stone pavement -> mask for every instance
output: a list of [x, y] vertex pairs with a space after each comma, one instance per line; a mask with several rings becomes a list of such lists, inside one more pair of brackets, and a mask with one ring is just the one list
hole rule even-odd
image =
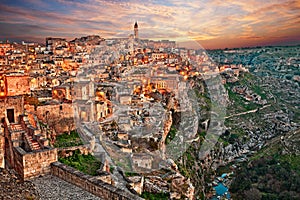
[[54, 176], [48, 175], [46, 175], [46, 176], [33, 179], [31, 182], [35, 185], [36, 189], [40, 196], [41, 200], [94, 200], [101, 200], [100, 198], [80, 188], [65, 181]]
[[34, 184], [28, 181], [22, 182], [16, 175], [14, 171], [0, 168], [0, 199], [3, 200], [40, 200], [39, 196], [35, 188]]

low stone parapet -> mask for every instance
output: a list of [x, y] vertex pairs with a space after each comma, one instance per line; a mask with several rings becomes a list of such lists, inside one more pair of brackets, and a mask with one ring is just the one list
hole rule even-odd
[[138, 200], [143, 199], [138, 196], [132, 194], [128, 192], [115, 187], [100, 180], [96, 177], [91, 176], [83, 173], [77, 170], [62, 163], [58, 162], [55, 162], [51, 164], [51, 174], [58, 177], [79, 187], [103, 199], [108, 200]]
[[15, 147], [14, 150], [14, 167], [15, 169], [22, 178], [22, 179], [26, 180], [43, 175], [51, 173], [50, 172], [50, 164], [57, 161], [57, 149], [49, 148], [50, 149], [45, 148], [45, 149], [34, 152], [28, 152], [24, 151], [21, 147]]
[[[65, 147], [57, 148], [58, 153], [60, 157], [64, 157], [62, 158], [68, 157], [72, 155], [74, 151], [79, 150], [81, 154], [86, 155], [88, 155], [90, 153], [92, 154], [93, 152], [89, 144], [84, 144], [86, 145], [75, 146], [69, 147]], [[71, 155], [70, 153], [71, 151]]]

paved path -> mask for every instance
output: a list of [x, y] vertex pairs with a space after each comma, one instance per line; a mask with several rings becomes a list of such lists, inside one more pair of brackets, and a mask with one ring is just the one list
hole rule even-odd
[[23, 182], [19, 179], [14, 171], [9, 169], [4, 169], [0, 168], [0, 200], [20, 200], [29, 199], [40, 200], [38, 193], [35, 187], [35, 185], [28, 181]]
[[46, 176], [33, 179], [31, 182], [34, 184], [36, 189], [40, 196], [41, 200], [100, 200], [102, 199], [80, 188], [61, 179], [57, 177], [49, 175], [46, 175]]

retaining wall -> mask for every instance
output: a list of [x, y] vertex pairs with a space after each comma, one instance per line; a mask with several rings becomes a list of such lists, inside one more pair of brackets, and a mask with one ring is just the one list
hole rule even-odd
[[138, 200], [143, 199], [126, 191], [124, 191], [109, 184], [103, 182], [95, 177], [88, 175], [85, 174], [73, 168], [63, 164], [59, 162], [55, 162], [51, 164], [51, 171], [52, 175], [54, 175], [62, 179], [83, 189], [105, 200]]

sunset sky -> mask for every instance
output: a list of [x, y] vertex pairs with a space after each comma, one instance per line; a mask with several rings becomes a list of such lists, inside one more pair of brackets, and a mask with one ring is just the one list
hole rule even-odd
[[217, 48], [268, 45], [285, 45], [300, 44], [300, 0], [194, 0], [169, 0], [163, 1], [153, 0], [133, 1], [127, 0], [53, 0], [49, 1], [35, 0], [1, 0], [0, 11], [0, 40], [34, 41], [45, 42], [45, 37], [61, 37], [69, 39], [89, 35], [96, 34], [105, 38], [120, 37], [127, 37], [132, 31], [134, 22], [138, 20], [140, 38], [177, 40], [183, 44], [187, 41], [195, 41], [205, 48]]

